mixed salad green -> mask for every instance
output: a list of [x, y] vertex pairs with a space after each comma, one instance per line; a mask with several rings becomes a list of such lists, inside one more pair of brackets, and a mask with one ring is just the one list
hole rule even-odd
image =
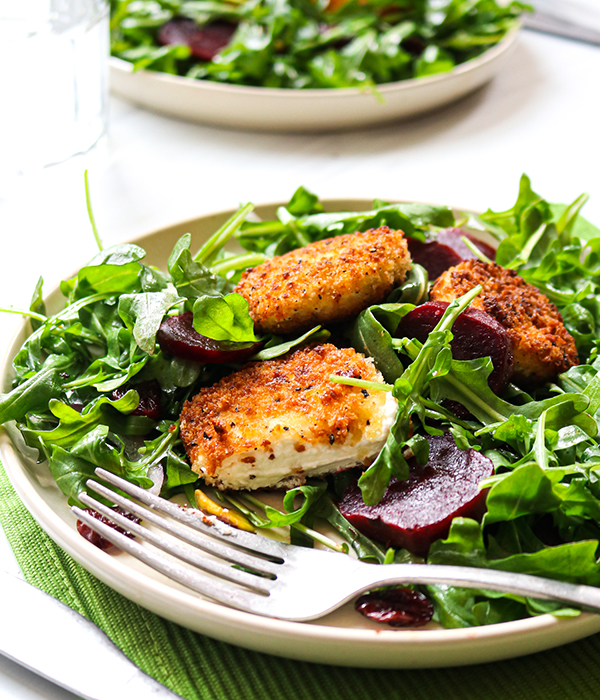
[[[144, 68], [199, 79], [254, 86], [285, 88], [317, 88], [372, 87], [377, 84], [443, 73], [479, 55], [498, 42], [517, 25], [521, 13], [530, 7], [519, 1], [483, 0], [350, 0], [346, 2], [313, 0], [111, 0], [111, 54], [132, 63], [135, 70]], [[231, 38], [214, 57], [211, 48], [206, 55], [206, 37], [192, 37], [190, 27], [181, 21], [184, 17], [195, 23], [198, 29], [219, 25], [216, 34], [231, 26]], [[160, 32], [166, 24], [174, 21], [178, 24], [168, 38]], [[210, 46], [215, 45], [213, 36], [208, 39]], [[181, 38], [184, 27], [188, 40]]]
[[[145, 250], [130, 243], [103, 250], [74, 276], [60, 285], [66, 304], [57, 314], [46, 315], [40, 279], [27, 312], [33, 330], [14, 359], [13, 389], [0, 397], [0, 423], [15, 423], [27, 446], [37, 449], [63, 492], [73, 504], [98, 465], [168, 498], [183, 492], [193, 502], [198, 475], [191, 471], [177, 429], [182, 402], [240, 365], [199, 363], [174, 358], [162, 350], [155, 337], [164, 317], [190, 311], [198, 333], [237, 348], [261, 340], [263, 344], [253, 359], [270, 360], [307, 341], [328, 339], [329, 330], [317, 327], [299, 337], [256, 337], [245, 299], [232, 291], [243, 270], [271, 257], [324, 238], [386, 225], [422, 240], [443, 228], [458, 225], [490, 233], [498, 241], [497, 262], [516, 271], [556, 303], [578, 347], [580, 364], [529, 394], [513, 384], [502, 397], [494, 395], [486, 382], [492, 368], [489, 357], [462, 362], [451, 358], [452, 321], [474, 296], [473, 291], [451, 306], [425, 343], [393, 336], [401, 317], [429, 297], [426, 272], [415, 264], [404, 284], [384, 303], [366, 309], [343, 329], [345, 340], [373, 358], [388, 383], [369, 387], [393, 392], [400, 408], [382, 454], [359, 480], [367, 504], [380, 499], [392, 475], [405, 479], [409, 469], [403, 454], [408, 446], [419, 461], [427, 461], [427, 436], [449, 431], [460, 449], [477, 449], [492, 460], [496, 473], [481, 486], [489, 489], [484, 521], [455, 517], [447, 537], [432, 544], [427, 562], [497, 568], [600, 586], [600, 436], [600, 230], [579, 215], [585, 196], [568, 205], [550, 204], [532, 190], [528, 178], [523, 175], [516, 204], [507, 211], [458, 215], [449, 207], [374, 201], [371, 211], [327, 213], [315, 195], [300, 187], [273, 221], [250, 220], [251, 204], [245, 205], [194, 254], [189, 233], [177, 241], [164, 272], [144, 263]], [[350, 477], [345, 472], [287, 491], [279, 510], [246, 493], [205, 493], [246, 516], [255, 528], [289, 527], [291, 542], [310, 546], [316, 541], [376, 563], [419, 560], [406, 550], [386, 550], [360, 533], [339, 513], [337, 502]], [[435, 603], [436, 619], [446, 627], [488, 624], [551, 611], [563, 615], [578, 614], [555, 603], [443, 586], [429, 586], [425, 592]], [[135, 414], [148, 381], [160, 386], [160, 417]], [[472, 416], [461, 420], [441, 404], [447, 398], [461, 403]], [[233, 237], [246, 250], [232, 253], [223, 246]], [[325, 523], [337, 533], [337, 543], [320, 531]]]

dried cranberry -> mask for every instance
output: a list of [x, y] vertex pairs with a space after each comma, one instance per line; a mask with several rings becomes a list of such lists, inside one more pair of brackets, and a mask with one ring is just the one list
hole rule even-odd
[[[77, 529], [80, 535], [97, 547], [105, 551], [115, 546], [113, 544], [94, 531], [91, 527], [77, 519]], [[131, 532], [125, 530], [111, 521], [103, 515], [91, 509], [86, 509], [86, 512], [101, 522], [132, 539], [135, 537]], [[139, 523], [140, 519], [136, 516], [118, 507], [113, 510], [134, 522]]]
[[136, 409], [130, 415], [145, 416], [153, 420], [159, 420], [161, 416], [161, 389], [159, 384], [156, 379], [136, 384], [124, 384], [113, 391], [110, 396], [113, 400], [121, 399], [129, 390], [133, 389], [139, 393], [139, 403]]
[[69, 406], [73, 409], [80, 413], [82, 412], [85, 406], [85, 405], [82, 401], [78, 399], [72, 398], [69, 402]]
[[193, 328], [193, 313], [188, 311], [180, 315], [169, 317], [163, 321], [157, 334], [157, 341], [163, 351], [178, 358], [211, 364], [242, 362], [256, 353], [262, 347], [262, 342], [252, 343], [241, 343], [225, 341], [217, 341], [201, 335]]
[[183, 17], [177, 17], [163, 24], [158, 33], [158, 42], [163, 45], [186, 45], [190, 48], [192, 56], [205, 61], [210, 61], [223, 49], [230, 43], [231, 39], [237, 28], [235, 24], [223, 21], [217, 21], [201, 27], [194, 20]]
[[434, 609], [432, 603], [421, 593], [406, 587], [399, 587], [371, 592], [361, 596], [355, 603], [355, 609], [362, 614], [376, 622], [385, 623], [393, 627], [419, 627], [425, 625], [432, 620]]

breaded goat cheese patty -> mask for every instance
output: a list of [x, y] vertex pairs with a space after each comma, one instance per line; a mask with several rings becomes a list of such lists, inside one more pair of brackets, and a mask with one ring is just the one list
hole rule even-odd
[[397, 407], [395, 399], [387, 392], [367, 390], [329, 381], [332, 374], [378, 382], [384, 382], [372, 361], [350, 348], [339, 349], [330, 344], [305, 347], [276, 360], [250, 363], [212, 386], [203, 388], [192, 400], [186, 402], [181, 414], [181, 436], [194, 471], [203, 476], [206, 483], [222, 490], [231, 489], [290, 488], [303, 484], [307, 478], [362, 464], [369, 464], [382, 448], [395, 417]]
[[403, 232], [383, 227], [362, 233], [346, 234], [316, 242], [274, 258], [244, 272], [235, 290], [247, 300], [251, 316], [259, 333], [289, 333], [305, 331], [316, 325], [340, 322], [351, 318], [370, 305], [382, 302], [393, 289], [404, 281], [412, 262]]
[[564, 326], [562, 318], [555, 305], [536, 288], [517, 275], [515, 271], [504, 268], [494, 263], [486, 263], [476, 260], [468, 260], [444, 272], [435, 283], [430, 294], [431, 300], [449, 302], [463, 295], [478, 284], [482, 286], [482, 292], [472, 301], [472, 306], [486, 312], [497, 320], [507, 331], [514, 345], [515, 379], [529, 385], [534, 385], [551, 379], [579, 363], [575, 342]]

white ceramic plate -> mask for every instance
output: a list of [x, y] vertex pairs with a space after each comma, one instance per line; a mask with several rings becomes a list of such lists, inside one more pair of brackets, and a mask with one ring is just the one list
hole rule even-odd
[[[316, 622], [296, 623], [264, 618], [230, 609], [203, 599], [124, 554], [110, 555], [94, 547], [76, 532], [75, 521], [62, 494], [44, 464], [38, 465], [18, 452], [7, 430], [0, 429], [0, 455], [12, 482], [26, 506], [45, 531], [86, 569], [123, 595], [158, 614], [191, 629], [215, 638], [252, 649], [277, 655], [314, 662], [363, 667], [414, 668], [471, 664], [513, 657], [554, 647], [600, 631], [600, 617], [587, 614], [561, 621], [549, 615], [490, 626], [464, 629], [395, 630], [372, 623], [355, 612], [351, 604]], [[187, 231], [193, 235], [193, 246], [198, 247], [234, 212], [228, 211], [202, 217], [151, 233], [136, 240], [148, 253], [146, 262], [163, 267], [176, 240]], [[6, 351], [0, 365], [4, 391], [10, 389], [11, 361], [27, 335], [27, 323]], [[330, 211], [370, 209], [371, 200], [328, 201], [325, 208]], [[256, 208], [256, 213], [264, 219], [273, 219], [278, 205], [264, 205]], [[52, 313], [60, 308], [61, 295], [56, 289], [46, 300]]]
[[301, 90], [240, 86], [193, 79], [145, 70], [133, 73], [132, 64], [117, 58], [110, 58], [110, 84], [114, 94], [142, 106], [161, 113], [194, 121], [224, 127], [268, 131], [290, 131], [303, 132], [351, 129], [411, 117], [453, 102], [485, 84], [502, 68], [516, 42], [518, 31], [513, 29], [501, 42], [478, 57], [458, 66], [448, 73], [380, 85], [378, 89], [383, 101], [378, 101], [371, 93], [355, 89], [317, 89]]

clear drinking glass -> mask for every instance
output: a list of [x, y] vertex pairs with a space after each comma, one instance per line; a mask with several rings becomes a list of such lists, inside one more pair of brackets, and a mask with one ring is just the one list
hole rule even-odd
[[28, 173], [63, 162], [75, 155], [85, 153], [101, 140], [106, 131], [108, 99], [107, 61], [109, 53], [108, 0], [0, 0], [0, 174]]

